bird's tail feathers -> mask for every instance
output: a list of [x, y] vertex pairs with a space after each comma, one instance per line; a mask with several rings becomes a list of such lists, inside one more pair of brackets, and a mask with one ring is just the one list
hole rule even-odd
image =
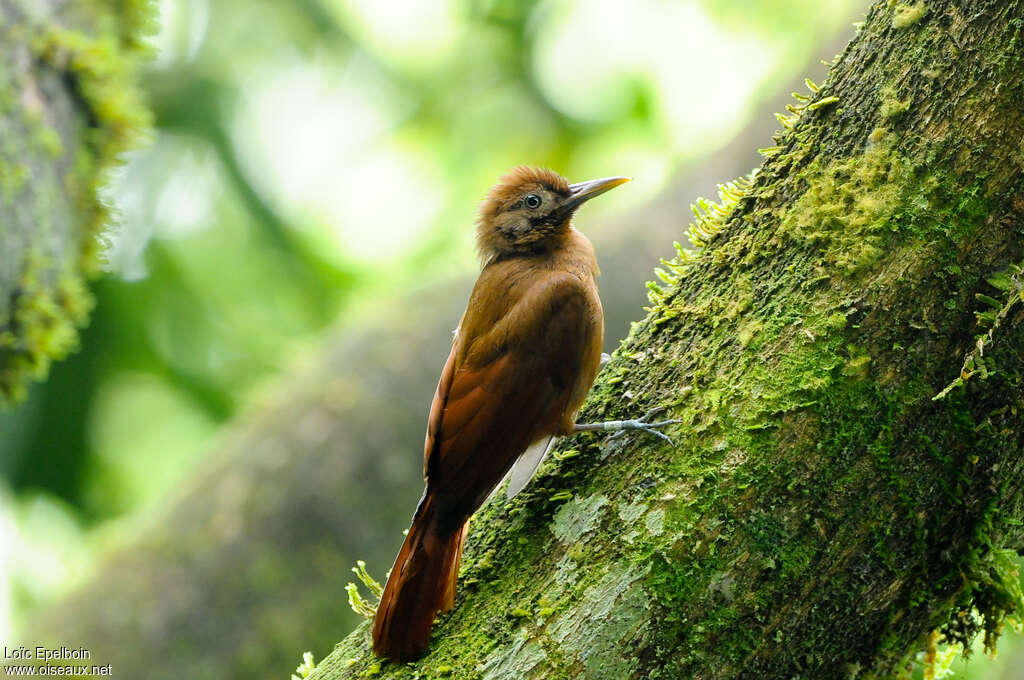
[[425, 495], [417, 510], [407, 536], [399, 552], [381, 597], [374, 620], [372, 635], [374, 652], [379, 656], [400, 661], [407, 661], [418, 657], [428, 645], [435, 614], [453, 608], [462, 546], [468, 527], [468, 522], [453, 529], [445, 526], [440, 520], [436, 507], [429, 495]]

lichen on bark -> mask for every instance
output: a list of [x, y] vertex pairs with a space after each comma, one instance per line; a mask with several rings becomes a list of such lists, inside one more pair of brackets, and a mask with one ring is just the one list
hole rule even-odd
[[[1020, 0], [944, 0], [905, 6], [883, 0], [871, 8], [861, 29], [754, 179], [711, 232], [700, 254], [676, 266], [667, 289], [655, 289], [652, 309], [603, 370], [581, 417], [589, 422], [624, 417], [658, 405], [683, 422], [672, 433], [676, 449], [638, 435], [612, 442], [590, 434], [562, 443], [531, 485], [511, 502], [498, 495], [472, 522], [455, 610], [439, 618], [428, 655], [416, 664], [382, 664], [370, 655], [365, 625], [343, 640], [309, 677], [324, 679], [368, 677], [699, 678], [890, 677], [939, 634], [956, 643], [980, 630], [993, 637], [1007, 617], [1024, 615], [1018, 576], [1006, 556], [1024, 547], [1024, 352], [1024, 312], [1010, 307], [985, 355], [996, 368], [933, 399], [956, 377], [977, 342], [979, 295], [1002, 301], [993, 278], [1024, 258], [1024, 184], [1020, 150], [1024, 127], [1024, 3]], [[885, 102], [907, 102], [898, 113]], [[559, 457], [571, 445], [580, 455]]]
[[44, 379], [51, 361], [64, 356], [77, 345], [77, 329], [86, 323], [93, 301], [84, 282], [99, 271], [100, 234], [110, 221], [110, 210], [99, 193], [107, 173], [118, 161], [120, 154], [137, 142], [150, 121], [136, 81], [139, 66], [149, 53], [143, 38], [153, 28], [153, 11], [148, 0], [82, 0], [60, 4], [0, 0], [0, 32], [4, 65], [0, 72], [0, 351], [0, 405], [20, 399], [30, 379]]

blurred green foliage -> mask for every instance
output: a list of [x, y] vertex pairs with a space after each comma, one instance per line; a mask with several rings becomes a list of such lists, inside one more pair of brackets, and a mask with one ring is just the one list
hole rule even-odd
[[165, 0], [159, 56], [145, 79], [157, 126], [149, 147], [132, 156], [109, 193], [123, 216], [109, 248], [110, 273], [96, 285], [97, 307], [78, 354], [60, 364], [19, 409], [0, 415], [0, 473], [11, 493], [0, 494], [0, 511], [34, 559], [50, 555], [53, 569], [12, 568], [22, 610], [89, 569], [89, 557], [104, 542], [111, 519], [143, 513], [181, 481], [217, 440], [222, 427], [290, 364], [312, 355], [318, 334], [341, 315], [354, 319], [399, 290], [472, 270], [471, 228], [476, 201], [503, 170], [522, 162], [549, 165], [575, 178], [629, 173], [642, 179], [632, 193], [597, 209], [621, 209], [652, 197], [679, 168], [713, 153], [747, 122], [759, 100], [796, 75], [827, 39], [846, 22], [861, 0], [820, 3], [813, 0], [643, 0], [623, 4], [605, 0], [450, 0], [438, 2], [403, 0], [252, 0]]
[[[148, 147], [132, 156], [109, 193], [123, 215], [108, 252], [111, 273], [97, 285], [98, 310], [77, 354], [34, 390], [27, 404], [0, 417], [0, 472], [17, 495], [37, 490], [66, 501], [69, 513], [86, 526], [139, 509], [181, 478], [234, 413], [334, 320], [399, 290], [472, 268], [470, 225], [477, 199], [500, 172], [521, 162], [550, 165], [575, 177], [626, 172], [643, 176], [634, 203], [654, 194], [677, 166], [724, 143], [748, 118], [758, 93], [790, 75], [848, 15], [851, 1], [812, 13], [810, 0], [776, 0], [737, 7], [715, 2], [528, 2], [490, 1], [408, 2], [166, 0], [158, 56], [145, 81], [158, 128]], [[741, 52], [724, 64], [691, 61], [715, 39]], [[564, 92], [583, 93], [586, 107], [565, 102]], [[678, 101], [687, 101], [680, 116], [668, 116]], [[701, 123], [687, 130], [687, 110]]]

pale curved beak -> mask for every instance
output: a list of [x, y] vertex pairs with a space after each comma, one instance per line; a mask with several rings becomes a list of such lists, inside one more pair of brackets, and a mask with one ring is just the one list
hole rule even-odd
[[616, 187], [631, 181], [629, 177], [608, 177], [572, 184], [570, 186], [571, 194], [565, 201], [559, 209], [565, 212], [571, 212], [587, 201]]

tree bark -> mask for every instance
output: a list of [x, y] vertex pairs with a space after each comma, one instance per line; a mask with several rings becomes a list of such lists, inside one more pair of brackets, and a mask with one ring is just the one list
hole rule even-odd
[[148, 115], [142, 105], [135, 78], [138, 64], [147, 52], [140, 41], [150, 25], [150, 9], [146, 2], [126, 2], [122, 8], [93, 0], [67, 2], [0, 0], [0, 281], [0, 406], [20, 399], [30, 378], [44, 379], [51, 361], [62, 357], [77, 346], [77, 329], [86, 323], [93, 302], [84, 281], [98, 270], [99, 234], [110, 218], [98, 192], [105, 173], [147, 124]]
[[667, 288], [653, 292], [653, 308], [604, 369], [580, 420], [615, 420], [662, 406], [664, 417], [681, 418], [672, 448], [637, 433], [614, 441], [592, 434], [564, 440], [527, 490], [511, 502], [499, 495], [472, 522], [455, 610], [439, 619], [428, 656], [416, 664], [383, 664], [370, 654], [366, 624], [342, 641], [309, 677], [596, 678], [886, 677], [907, 665], [936, 629], [952, 642], [968, 638], [980, 627], [993, 636], [1007, 614], [1024, 614], [1011, 553], [1022, 549], [1024, 446], [1024, 192], [1024, 0], [931, 0], [914, 4], [878, 1], [819, 92], [793, 118], [751, 187], [736, 191], [697, 225], [704, 252], [675, 262]]

